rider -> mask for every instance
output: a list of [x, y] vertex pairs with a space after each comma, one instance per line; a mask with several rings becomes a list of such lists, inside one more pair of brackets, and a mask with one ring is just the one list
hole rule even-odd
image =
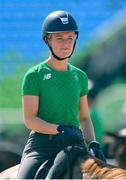
[[53, 163], [53, 161], [59, 151], [60, 151], [66, 146], [77, 144], [84, 148], [88, 147], [93, 150], [93, 154], [105, 161], [98, 142], [96, 142], [93, 128], [88, 109], [87, 97], [88, 89], [88, 80], [87, 75], [83, 71], [72, 65], [68, 61], [72, 54], [74, 50], [75, 46], [79, 33], [77, 25], [74, 18], [70, 13], [63, 11], [54, 11], [47, 16], [43, 24], [42, 33], [43, 38], [48, 47], [50, 51], [50, 55], [48, 59], [33, 67], [26, 73], [22, 85], [22, 96], [23, 106], [24, 122], [27, 128], [31, 130], [29, 137], [24, 149], [22, 157], [21, 163], [18, 174], [18, 179], [34, 179], [39, 170], [40, 166], [44, 169], [42, 178], [44, 179], [49, 169]]

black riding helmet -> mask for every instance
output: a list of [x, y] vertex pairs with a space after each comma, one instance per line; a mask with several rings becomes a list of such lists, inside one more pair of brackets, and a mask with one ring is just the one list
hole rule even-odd
[[75, 19], [73, 18], [71, 14], [65, 11], [55, 11], [51, 13], [45, 18], [45, 19], [43, 23], [42, 29], [42, 33], [43, 39], [46, 43], [50, 49], [54, 57], [59, 60], [63, 60], [70, 57], [72, 54], [74, 50], [76, 42], [76, 41], [75, 39], [75, 41], [72, 53], [71, 54], [69, 57], [61, 58], [55, 55], [52, 49], [49, 45], [47, 41], [47, 36], [48, 34], [64, 32], [75, 32], [76, 34], [76, 38], [77, 40], [79, 32], [78, 29]]

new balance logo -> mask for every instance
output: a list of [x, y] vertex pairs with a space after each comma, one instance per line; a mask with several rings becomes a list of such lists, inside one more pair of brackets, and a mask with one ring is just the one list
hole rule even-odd
[[43, 80], [49, 80], [51, 77], [51, 73], [47, 74], [45, 74], [43, 78]]

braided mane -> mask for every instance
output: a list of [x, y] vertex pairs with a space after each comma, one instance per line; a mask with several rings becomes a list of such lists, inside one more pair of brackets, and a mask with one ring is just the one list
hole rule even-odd
[[88, 159], [84, 161], [81, 165], [81, 171], [83, 174], [83, 178], [86, 179], [86, 178], [89, 179], [126, 179], [126, 170], [120, 168], [115, 166], [110, 165], [106, 163], [104, 163], [104, 162], [92, 157], [88, 157]]

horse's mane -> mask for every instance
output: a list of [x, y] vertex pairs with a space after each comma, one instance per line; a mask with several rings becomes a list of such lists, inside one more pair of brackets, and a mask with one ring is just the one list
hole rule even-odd
[[81, 165], [81, 171], [83, 174], [83, 178], [86, 179], [86, 178], [89, 179], [89, 178], [92, 179], [126, 179], [126, 170], [120, 168], [106, 163], [93, 157], [89, 155], [88, 154], [88, 158], [86, 160], [85, 159]]

